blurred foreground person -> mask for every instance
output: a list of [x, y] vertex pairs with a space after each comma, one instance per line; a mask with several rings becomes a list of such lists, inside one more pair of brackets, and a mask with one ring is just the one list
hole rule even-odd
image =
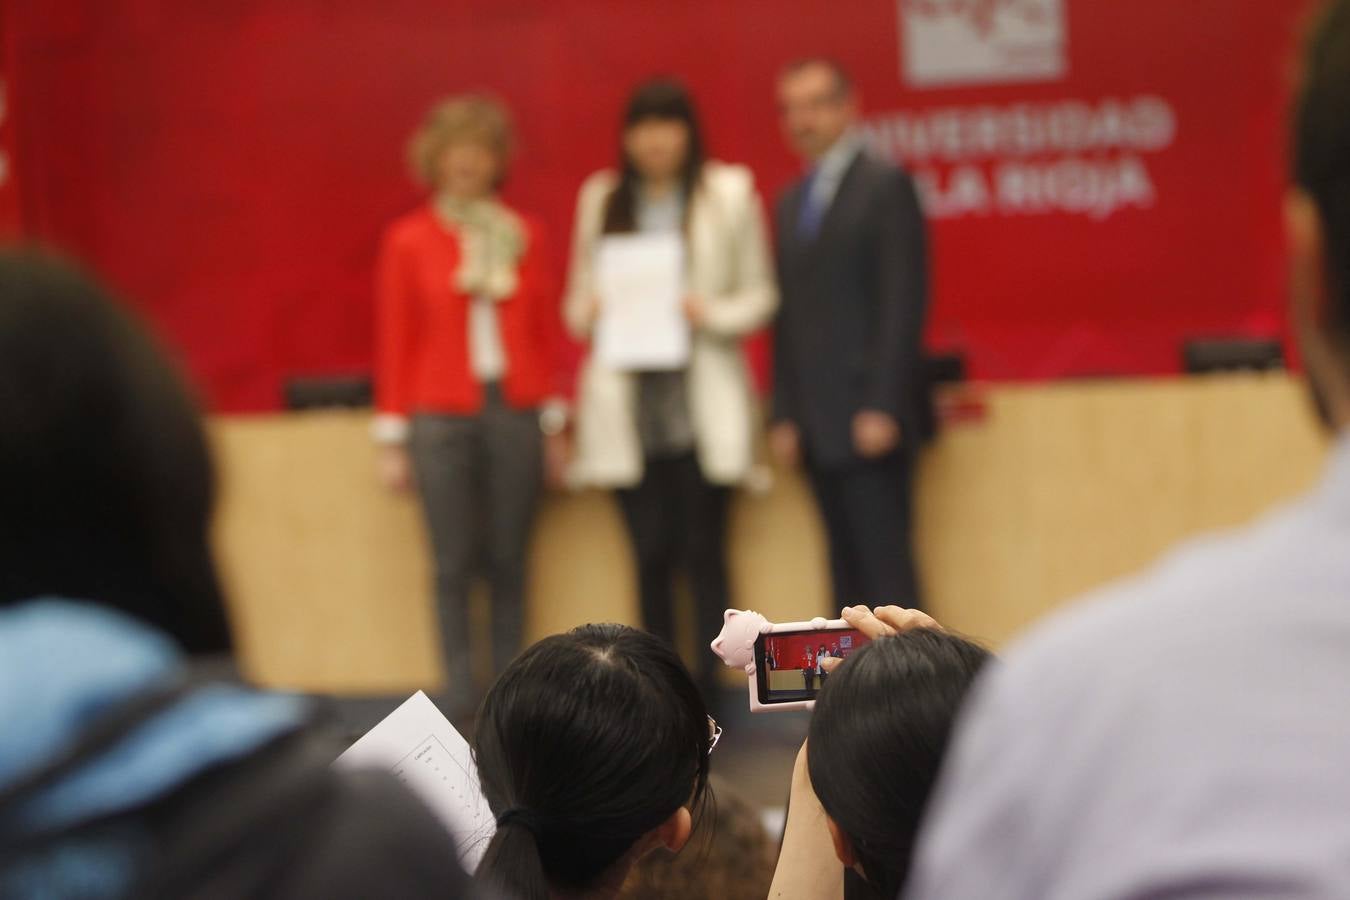
[[622, 625], [594, 624], [546, 638], [524, 651], [489, 690], [477, 721], [473, 749], [484, 795], [497, 819], [497, 828], [475, 876], [513, 900], [548, 900], [561, 897], [616, 898], [634, 863], [658, 847], [679, 853], [698, 824], [706, 793], [710, 754], [720, 733], [686, 668], [668, 642], [646, 632]]
[[[575, 475], [581, 483], [615, 489], [636, 557], [643, 627], [668, 640], [675, 641], [673, 584], [680, 573], [686, 574], [695, 602], [695, 624], [700, 648], [718, 632], [730, 601], [725, 543], [731, 490], [751, 474], [755, 429], [754, 397], [741, 339], [766, 325], [778, 304], [760, 197], [748, 168], [706, 159], [701, 127], [691, 97], [679, 83], [662, 79], [638, 87], [624, 112], [620, 169], [593, 174], [580, 189], [564, 312], [568, 327], [578, 339], [591, 341], [602, 321], [599, 255], [611, 238], [675, 236], [682, 248], [683, 270], [679, 285], [662, 285], [683, 296], [683, 319], [669, 325], [689, 334], [688, 361], [674, 366], [611, 363], [592, 347], [578, 380]], [[710, 654], [699, 653], [693, 667], [706, 696], [715, 696], [717, 668]]]
[[1015, 645], [971, 697], [921, 843], [908, 897], [1067, 900], [1086, 898], [1350, 898], [1350, 586], [1350, 2], [1339, 0], [1328, 6], [1308, 44], [1304, 80], [1294, 119], [1295, 181], [1286, 209], [1292, 269], [1292, 316], [1311, 390], [1335, 439], [1321, 484], [1305, 497], [1246, 529], [1192, 543], [1135, 580], [1105, 590], [1041, 626]]
[[781, 195], [777, 207], [777, 267], [784, 303], [775, 327], [773, 400], [770, 445], [782, 465], [805, 465], [828, 537], [832, 585], [836, 604], [920, 606], [920, 588], [911, 546], [912, 479], [922, 444], [932, 435], [933, 417], [924, 374], [922, 346], [929, 292], [926, 229], [914, 184], [905, 172], [868, 154], [858, 127], [859, 103], [850, 79], [837, 63], [817, 57], [788, 66], [779, 79], [778, 97], [785, 136], [809, 167], [806, 175]]
[[528, 548], [544, 470], [545, 429], [552, 449], [560, 439], [559, 412], [543, 407], [552, 392], [556, 349], [562, 333], [541, 223], [505, 205], [496, 194], [506, 175], [515, 137], [507, 111], [493, 99], [469, 94], [435, 105], [409, 144], [414, 175], [432, 192], [426, 203], [392, 223], [385, 233], [377, 273], [376, 438], [381, 444], [380, 475], [393, 490], [415, 487], [422, 506], [435, 572], [435, 586], [447, 680], [446, 702], [452, 717], [465, 715], [476, 706], [468, 615], [469, 591], [476, 576], [484, 573], [491, 589], [491, 653], [494, 672], [501, 672], [522, 642]]
[[7, 898], [469, 896], [449, 837], [425, 809], [388, 774], [335, 774], [328, 766], [340, 749], [309, 727], [309, 713], [300, 698], [258, 692], [206, 676], [201, 666], [210, 656], [229, 660], [231, 636], [208, 541], [214, 482], [202, 426], [186, 391], [144, 331], [84, 276], [46, 257], [0, 254], [0, 724], [0, 896]]

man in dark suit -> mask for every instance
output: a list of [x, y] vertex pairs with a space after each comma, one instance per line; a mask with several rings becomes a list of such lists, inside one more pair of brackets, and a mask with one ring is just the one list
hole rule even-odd
[[779, 99], [786, 138], [810, 166], [807, 175], [784, 192], [776, 206], [777, 263], [782, 305], [775, 332], [774, 398], [770, 444], [779, 461], [787, 465], [804, 464], [817, 498], [829, 540], [831, 574], [836, 604], [919, 606], [919, 587], [911, 547], [911, 484], [918, 448], [932, 431], [932, 415], [922, 369], [922, 335], [928, 300], [926, 231], [913, 182], [901, 169], [867, 155], [857, 124], [859, 107], [848, 75], [832, 60], [810, 59], [788, 66], [779, 80]]

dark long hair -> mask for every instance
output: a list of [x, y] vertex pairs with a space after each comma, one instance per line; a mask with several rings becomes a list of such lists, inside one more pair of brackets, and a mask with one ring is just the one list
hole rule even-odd
[[1293, 152], [1294, 180], [1314, 198], [1323, 225], [1331, 323], [1341, 338], [1342, 346], [1350, 345], [1350, 0], [1336, 0], [1325, 5], [1311, 30], [1304, 56], [1305, 66], [1304, 81], [1295, 105], [1293, 124]]
[[182, 382], [142, 326], [75, 267], [38, 252], [0, 252], [0, 606], [47, 595], [90, 601], [119, 609], [173, 636], [189, 653], [220, 653], [231, 647], [228, 624], [207, 537], [214, 496], [212, 468], [199, 415]]
[[670, 645], [650, 634], [622, 625], [586, 625], [542, 640], [522, 653], [492, 686], [480, 710], [473, 747], [484, 794], [500, 823], [476, 874], [505, 896], [527, 900], [547, 900], [551, 885], [576, 890], [590, 887], [643, 836], [687, 805], [696, 816], [706, 792], [710, 738], [706, 707], [686, 668]]
[[809, 729], [808, 767], [812, 785], [824, 809], [851, 841], [869, 884], [883, 897], [896, 897], [906, 877], [920, 820], [940, 768], [956, 713], [975, 676], [991, 655], [982, 647], [945, 631], [922, 629], [870, 642], [847, 656], [821, 690]]
[[[688, 149], [680, 177], [681, 187], [687, 200], [692, 199], [706, 160], [706, 153], [701, 126], [691, 97], [682, 83], [669, 79], [655, 79], [640, 85], [629, 99], [624, 116], [624, 132], [647, 120], [679, 121], [688, 130]], [[636, 205], [641, 176], [620, 141], [621, 170], [619, 182], [607, 200], [603, 222], [603, 233], [626, 233], [636, 230]]]

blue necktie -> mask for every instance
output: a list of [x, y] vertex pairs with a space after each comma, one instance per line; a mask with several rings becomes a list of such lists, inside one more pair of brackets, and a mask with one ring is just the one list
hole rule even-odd
[[811, 171], [803, 182], [802, 191], [802, 197], [797, 224], [797, 234], [799, 239], [808, 241], [813, 240], [818, 236], [824, 216], [825, 207], [814, 189], [819, 173], [819, 167]]

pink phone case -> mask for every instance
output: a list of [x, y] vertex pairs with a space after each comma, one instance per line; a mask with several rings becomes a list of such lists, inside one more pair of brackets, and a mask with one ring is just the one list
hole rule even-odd
[[792, 701], [783, 703], [761, 704], [758, 698], [754, 644], [762, 634], [807, 631], [848, 630], [853, 628], [842, 619], [828, 619], [819, 616], [808, 621], [774, 624], [757, 612], [729, 609], [724, 612], [724, 625], [717, 638], [711, 642], [711, 650], [720, 657], [728, 667], [744, 669], [748, 676], [750, 707], [752, 712], [787, 710], [812, 710], [815, 700]]

